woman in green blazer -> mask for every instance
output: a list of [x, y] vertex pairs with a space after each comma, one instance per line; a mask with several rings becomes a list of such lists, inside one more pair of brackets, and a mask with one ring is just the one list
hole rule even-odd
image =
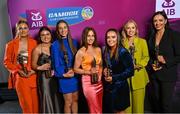
[[138, 30], [136, 22], [133, 20], [129, 20], [124, 26], [122, 32], [123, 39], [122, 42], [125, 48], [128, 49], [132, 56], [134, 61], [134, 71], [135, 69], [134, 76], [130, 78], [129, 77], [130, 91], [130, 97], [131, 103], [130, 107], [126, 109], [126, 112], [131, 113], [144, 113], [144, 104], [145, 92], [145, 88], [148, 82], [149, 82], [148, 75], [145, 68], [149, 60], [149, 56], [148, 49], [147, 45], [146, 40], [138, 37]]

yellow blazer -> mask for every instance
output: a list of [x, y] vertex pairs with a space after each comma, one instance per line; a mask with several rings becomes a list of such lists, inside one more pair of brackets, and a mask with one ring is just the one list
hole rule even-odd
[[[131, 77], [131, 81], [132, 89], [134, 90], [138, 89], [145, 88], [146, 85], [149, 81], [148, 75], [146, 70], [145, 67], [148, 63], [149, 59], [148, 47], [147, 46], [146, 40], [143, 39], [138, 37], [136, 37], [134, 38], [134, 42], [135, 50], [134, 57], [136, 60], [136, 64], [142, 66], [142, 69], [138, 71], [139, 70], [135, 70], [134, 74], [135, 75]], [[129, 48], [128, 39], [125, 39], [123, 43], [123, 44], [125, 47], [125, 48], [129, 50]]]

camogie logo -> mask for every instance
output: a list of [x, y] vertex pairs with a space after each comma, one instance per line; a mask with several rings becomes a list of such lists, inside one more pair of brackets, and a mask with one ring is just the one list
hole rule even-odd
[[92, 8], [88, 6], [83, 8], [81, 13], [82, 17], [84, 20], [88, 20], [92, 18], [94, 14], [94, 12]]
[[70, 25], [74, 25], [80, 23], [84, 21], [88, 21], [93, 17], [94, 13], [93, 9], [89, 6], [85, 7], [69, 7], [53, 8], [48, 8], [46, 12], [47, 22], [48, 25], [51, 26], [56, 26], [56, 24], [58, 21], [59, 20], [64, 20]]

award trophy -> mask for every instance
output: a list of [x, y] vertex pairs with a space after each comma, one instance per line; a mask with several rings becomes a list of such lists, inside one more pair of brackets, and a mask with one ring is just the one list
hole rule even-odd
[[107, 69], [107, 76], [112, 76], [112, 72], [111, 68], [110, 57], [108, 55], [105, 60]]
[[108, 63], [107, 68], [107, 76], [112, 76], [112, 71], [110, 65]]
[[[51, 66], [51, 61], [48, 55], [44, 55], [44, 59], [42, 64], [44, 64], [49, 63]], [[50, 69], [45, 71], [45, 75], [47, 79], [48, 78], [52, 77], [51, 68]]]
[[25, 62], [26, 60], [27, 62], [27, 56], [23, 55], [23, 53], [19, 53], [17, 57], [17, 61], [18, 61], [22, 69], [27, 76], [28, 72], [28, 71], [26, 67], [24, 66]]
[[135, 48], [134, 43], [132, 43], [132, 44], [129, 48], [131, 56], [132, 56], [133, 62], [136, 66], [136, 59], [134, 58]]
[[155, 52], [156, 60], [153, 62], [155, 62], [155, 66], [156, 68], [160, 68], [160, 64], [158, 60], [159, 52], [159, 45], [155, 45]]
[[[93, 73], [91, 77], [91, 84], [95, 84], [98, 83], [98, 74], [97, 73]], [[91, 64], [92, 68], [96, 68], [96, 62], [95, 58], [94, 58]]]
[[133, 62], [136, 67], [136, 68], [134, 69], [139, 71], [142, 67], [143, 66], [137, 65], [136, 60], [134, 56], [135, 52], [135, 47], [133, 42], [132, 44], [129, 48], [131, 56], [132, 56]]
[[64, 54], [64, 58], [66, 66], [65, 71], [66, 72], [67, 72], [71, 69], [72, 69], [69, 64], [69, 60], [67, 51], [65, 49]]

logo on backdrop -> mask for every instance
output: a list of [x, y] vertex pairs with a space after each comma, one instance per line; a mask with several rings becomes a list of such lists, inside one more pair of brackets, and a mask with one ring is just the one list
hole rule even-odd
[[50, 26], [55, 26], [58, 21], [60, 20], [64, 20], [68, 22], [68, 24], [73, 25], [84, 21], [89, 20], [93, 17], [94, 13], [93, 9], [92, 8], [88, 6], [89, 7], [72, 7], [56, 8], [51, 8], [47, 9], [46, 14], [47, 20], [47, 24]]
[[41, 27], [47, 24], [46, 23], [45, 17], [41, 11], [40, 10], [36, 10], [32, 9], [34, 10], [26, 10], [26, 14], [28, 23], [29, 23], [30, 29], [36, 29]]
[[163, 8], [167, 8], [174, 7], [175, 6], [175, 2], [171, 0], [165, 0], [162, 5]]
[[180, 18], [180, 0], [156, 0], [156, 11], [160, 11], [164, 10], [166, 13], [169, 19], [170, 18]]
[[83, 18], [83, 19], [88, 20], [92, 18], [94, 14], [94, 12], [92, 8], [88, 6], [86, 7], [84, 7], [81, 12], [81, 14]]

